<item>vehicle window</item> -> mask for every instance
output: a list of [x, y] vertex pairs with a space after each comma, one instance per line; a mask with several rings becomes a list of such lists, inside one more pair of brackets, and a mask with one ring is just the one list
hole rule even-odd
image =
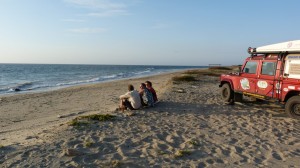
[[257, 62], [252, 61], [248, 61], [250, 62], [247, 62], [243, 70], [244, 74], [245, 73], [255, 74], [256, 72], [257, 66]]
[[276, 65], [275, 67], [276, 63], [274, 62], [263, 62], [262, 67], [262, 69], [261, 74], [264, 75], [274, 75], [275, 73], [275, 69]]

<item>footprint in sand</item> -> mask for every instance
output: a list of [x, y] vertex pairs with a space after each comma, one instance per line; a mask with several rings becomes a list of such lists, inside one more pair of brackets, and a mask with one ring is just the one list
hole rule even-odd
[[231, 138], [229, 142], [229, 144], [236, 144], [239, 140], [235, 138]]
[[285, 160], [285, 159], [282, 153], [280, 152], [273, 151], [272, 155], [273, 157], [274, 158], [278, 160]]

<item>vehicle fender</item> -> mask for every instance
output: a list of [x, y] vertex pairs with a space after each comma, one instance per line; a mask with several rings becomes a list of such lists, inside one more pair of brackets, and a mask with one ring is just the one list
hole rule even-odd
[[294, 96], [296, 96], [300, 95], [300, 91], [299, 91], [292, 90], [288, 92], [285, 96], [283, 101], [286, 102], [288, 101], [288, 99]]
[[230, 86], [232, 90], [234, 90], [233, 85], [233, 83], [231, 79], [225, 79], [223, 80], [222, 80], [219, 86], [220, 87], [221, 87], [226, 83], [228, 83]]

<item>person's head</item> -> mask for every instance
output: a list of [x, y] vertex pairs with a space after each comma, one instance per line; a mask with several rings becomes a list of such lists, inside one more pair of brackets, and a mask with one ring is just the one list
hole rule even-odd
[[131, 91], [135, 90], [134, 89], [134, 86], [130, 84], [128, 86], [128, 90]]
[[150, 81], [146, 81], [145, 83], [146, 87], [152, 87], [152, 83]]
[[140, 86], [141, 89], [145, 89], [146, 88], [146, 84], [145, 83], [141, 83]]

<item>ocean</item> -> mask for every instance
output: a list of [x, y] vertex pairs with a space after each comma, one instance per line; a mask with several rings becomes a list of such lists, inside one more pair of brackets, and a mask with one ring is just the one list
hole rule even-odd
[[15, 94], [33, 92], [42, 91], [53, 90], [65, 87], [85, 84], [94, 83], [98, 83], [107, 81], [111, 81], [123, 79], [141, 77], [153, 75], [168, 72], [170, 72], [187, 69], [202, 68], [207, 68], [207, 66], [165, 66], [131, 65], [84, 65], [62, 64], [0, 64], [0, 95], [7, 94]]

